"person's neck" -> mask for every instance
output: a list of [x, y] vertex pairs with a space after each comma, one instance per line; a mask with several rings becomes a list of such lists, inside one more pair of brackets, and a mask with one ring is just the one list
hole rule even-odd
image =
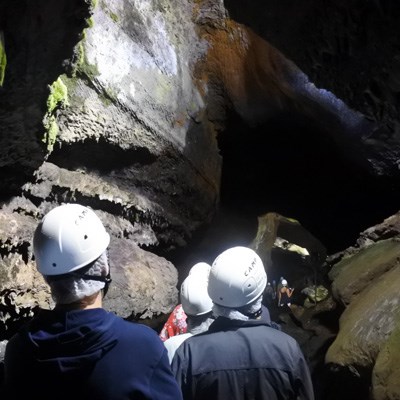
[[100, 291], [97, 296], [94, 302], [91, 304], [86, 305], [83, 309], [89, 309], [98, 308], [102, 308], [102, 292]]
[[85, 310], [98, 308], [102, 308], [102, 291], [100, 291], [95, 298], [91, 303], [79, 302], [77, 302], [69, 304], [58, 304], [56, 305], [56, 309], [70, 310]]

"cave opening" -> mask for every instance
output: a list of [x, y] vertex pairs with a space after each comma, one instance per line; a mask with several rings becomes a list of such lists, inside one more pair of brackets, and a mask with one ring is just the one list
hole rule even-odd
[[295, 219], [326, 246], [329, 255], [355, 244], [360, 232], [380, 222], [398, 211], [399, 197], [398, 185], [393, 178], [373, 176], [351, 159], [333, 138], [311, 119], [292, 110], [285, 110], [262, 124], [251, 127], [234, 111], [229, 112], [225, 130], [219, 134], [218, 143], [223, 162], [221, 184], [221, 208], [250, 219], [268, 212], [274, 212]]

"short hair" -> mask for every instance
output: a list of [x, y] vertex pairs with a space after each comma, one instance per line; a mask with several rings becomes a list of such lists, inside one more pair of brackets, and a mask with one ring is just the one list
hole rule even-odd
[[105, 282], [96, 280], [92, 280], [80, 277], [80, 275], [99, 276], [106, 276], [109, 272], [109, 266], [107, 253], [105, 250], [97, 259], [88, 265], [74, 272], [63, 275], [60, 280], [60, 276], [43, 276], [50, 287], [53, 300], [58, 304], [71, 304], [82, 300], [93, 295], [103, 289], [105, 285]]
[[187, 315], [186, 324], [187, 322], [187, 332], [188, 332], [195, 335], [196, 334], [201, 333], [207, 330], [211, 324], [215, 319], [215, 318], [212, 313], [212, 311], [209, 312], [198, 316]]
[[258, 314], [262, 307], [262, 300], [263, 296], [261, 295], [255, 300], [251, 303], [245, 306], [241, 307], [234, 308], [222, 306], [218, 304], [214, 303], [212, 311], [215, 317], [224, 317], [233, 320], [241, 320], [246, 321], [252, 318], [251, 316]]

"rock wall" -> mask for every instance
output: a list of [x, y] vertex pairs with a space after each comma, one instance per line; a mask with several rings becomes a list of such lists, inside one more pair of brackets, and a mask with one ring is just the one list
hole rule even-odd
[[207, 117], [205, 88], [193, 75], [194, 66], [207, 50], [206, 43], [198, 37], [192, 18], [193, 3], [178, 1], [87, 1], [81, 0], [54, 2], [47, 0], [35, 2], [17, 0], [0, 4], [0, 29], [7, 59], [0, 99], [0, 142], [1, 240], [2, 256], [0, 290], [4, 311], [1, 320], [0, 332], [7, 336], [25, 309], [28, 317], [37, 306], [51, 307], [48, 289], [35, 271], [30, 243], [34, 227], [44, 214], [59, 203], [78, 202], [92, 207], [102, 219], [112, 237], [110, 251], [114, 256], [115, 287], [123, 292], [111, 292], [105, 305], [125, 317], [147, 319], [169, 313], [177, 301], [177, 270], [168, 260], [155, 255], [185, 245], [193, 233], [211, 219], [218, 203], [221, 162], [215, 138], [214, 126]]
[[365, 382], [364, 391], [371, 385], [371, 395], [374, 400], [382, 400], [397, 399], [399, 392], [399, 378], [398, 369], [395, 365], [398, 351], [398, 329], [400, 321], [400, 305], [398, 295], [400, 259], [400, 247], [399, 214], [396, 214], [375, 227], [371, 227], [361, 234], [357, 244], [343, 252], [330, 257], [327, 262], [331, 265], [329, 276], [332, 282], [332, 293], [336, 301], [346, 307], [340, 317], [338, 334], [326, 353], [325, 362], [330, 365], [332, 369], [346, 370], [353, 383]]

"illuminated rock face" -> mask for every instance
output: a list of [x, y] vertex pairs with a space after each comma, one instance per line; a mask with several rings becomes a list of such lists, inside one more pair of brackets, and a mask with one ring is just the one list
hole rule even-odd
[[[166, 222], [159, 224], [158, 241], [182, 245], [200, 225], [211, 218], [220, 197], [221, 160], [218, 147], [227, 155], [221, 137], [235, 137], [235, 121], [229, 125], [232, 112], [238, 117], [246, 135], [231, 146], [246, 150], [247, 172], [271, 182], [274, 178], [269, 165], [252, 166], [251, 162], [280, 153], [278, 171], [298, 171], [310, 164], [303, 172], [309, 176], [321, 170], [321, 160], [313, 159], [300, 148], [296, 160], [290, 152], [290, 144], [297, 135], [300, 144], [320, 154], [323, 146], [333, 154], [330, 167], [341, 181], [346, 177], [347, 168], [338, 157], [343, 157], [366, 173], [386, 177], [398, 173], [399, 150], [396, 129], [391, 134], [383, 129], [389, 117], [394, 121], [398, 113], [388, 111], [388, 100], [382, 101], [382, 120], [363, 102], [357, 100], [357, 90], [364, 93], [367, 72], [357, 74], [361, 67], [366, 68], [366, 57], [362, 51], [363, 35], [354, 28], [359, 22], [372, 29], [384, 18], [389, 22], [375, 35], [395, 44], [396, 37], [390, 37], [391, 9], [387, 4], [374, 13], [376, 5], [360, 7], [360, 15], [351, 11], [348, 25], [337, 24], [355, 7], [356, 0], [323, 11], [317, 0], [287, 8], [281, 5], [255, 1], [246, 6], [236, 1], [199, 2], [161, 1], [157, 3], [130, 1], [91, 2], [80, 0], [60, 3], [60, 7], [44, 0], [34, 7], [30, 2], [20, 0], [7, 7], [7, 1], [2, 4], [2, 37], [8, 54], [0, 102], [1, 131], [0, 140], [0, 190], [4, 200], [20, 193], [20, 188], [46, 160], [68, 172], [79, 170], [83, 176], [93, 177], [103, 184], [110, 180], [129, 197], [132, 190], [145, 208], [134, 210], [137, 220], [145, 213]], [[293, 136], [284, 132], [288, 153], [276, 151], [275, 126], [287, 120], [296, 121], [287, 128]], [[115, 200], [98, 190], [107, 207], [133, 210], [136, 200], [124, 204], [121, 195]], [[351, 51], [335, 42], [335, 28], [344, 42], [352, 43]], [[329, 63], [320, 48], [331, 47], [332, 56], [338, 63]], [[391, 56], [385, 46], [380, 54], [379, 65]], [[396, 90], [394, 71], [388, 82], [378, 81]], [[299, 115], [313, 128], [296, 126]], [[343, 72], [338, 61], [356, 73]], [[317, 186], [325, 178], [322, 174], [312, 185]], [[237, 175], [227, 156], [226, 165]], [[63, 199], [74, 196], [66, 190]], [[243, 170], [240, 158], [236, 168]], [[360, 171], [352, 171], [356, 179]], [[326, 182], [335, 177], [327, 175]]]
[[[20, 187], [26, 182], [32, 182], [32, 175], [39, 169], [43, 180], [47, 180], [46, 171], [61, 168], [64, 184], [63, 201], [74, 200], [76, 187], [68, 188], [67, 181], [75, 182], [74, 173], [80, 171], [82, 180], [98, 181], [97, 188], [88, 182], [91, 193], [81, 193], [90, 202], [97, 196], [104, 204], [103, 209], [116, 207], [135, 216], [136, 221], [160, 219], [158, 238], [151, 245], [162, 243], [167, 247], [184, 244], [193, 231], [211, 218], [218, 200], [221, 162], [212, 126], [207, 119], [203, 89], [192, 76], [192, 70], [207, 48], [195, 34], [191, 5], [183, 2], [127, 2], [114, 0], [97, 4], [83, 1], [61, 2], [57, 11], [49, 1], [39, 2], [34, 8], [29, 2], [19, 1], [4, 9], [4, 41], [8, 55], [1, 104], [1, 140], [0, 161], [2, 168], [1, 192], [4, 199], [20, 194]], [[32, 188], [43, 201], [54, 192], [49, 186], [46, 193]], [[112, 193], [102, 192], [108, 181], [113, 183]], [[42, 166], [43, 162], [50, 163], [55, 167]]]
[[91, 2], [79, 0], [54, 3], [44, 0], [32, 5], [30, 1], [3, 2], [1, 6], [1, 37], [6, 49], [7, 61], [0, 100], [0, 192], [4, 204], [1, 210], [1, 254], [5, 257], [0, 277], [0, 291], [5, 307], [0, 323], [0, 331], [10, 333], [23, 318], [29, 318], [38, 306], [49, 307], [51, 302], [47, 286], [35, 271], [31, 243], [34, 227], [45, 213], [60, 203], [77, 202], [90, 206], [100, 215], [112, 237], [110, 251], [113, 256], [114, 286], [106, 300], [106, 307], [126, 318], [149, 320], [168, 314], [178, 302], [177, 271], [172, 263], [154, 254], [185, 246], [193, 233], [211, 219], [218, 203], [221, 165], [213, 124], [208, 120], [205, 100], [206, 88], [193, 77], [193, 68], [207, 50], [206, 43], [198, 38], [192, 19], [192, 5], [186, 2], [108, 1]]

